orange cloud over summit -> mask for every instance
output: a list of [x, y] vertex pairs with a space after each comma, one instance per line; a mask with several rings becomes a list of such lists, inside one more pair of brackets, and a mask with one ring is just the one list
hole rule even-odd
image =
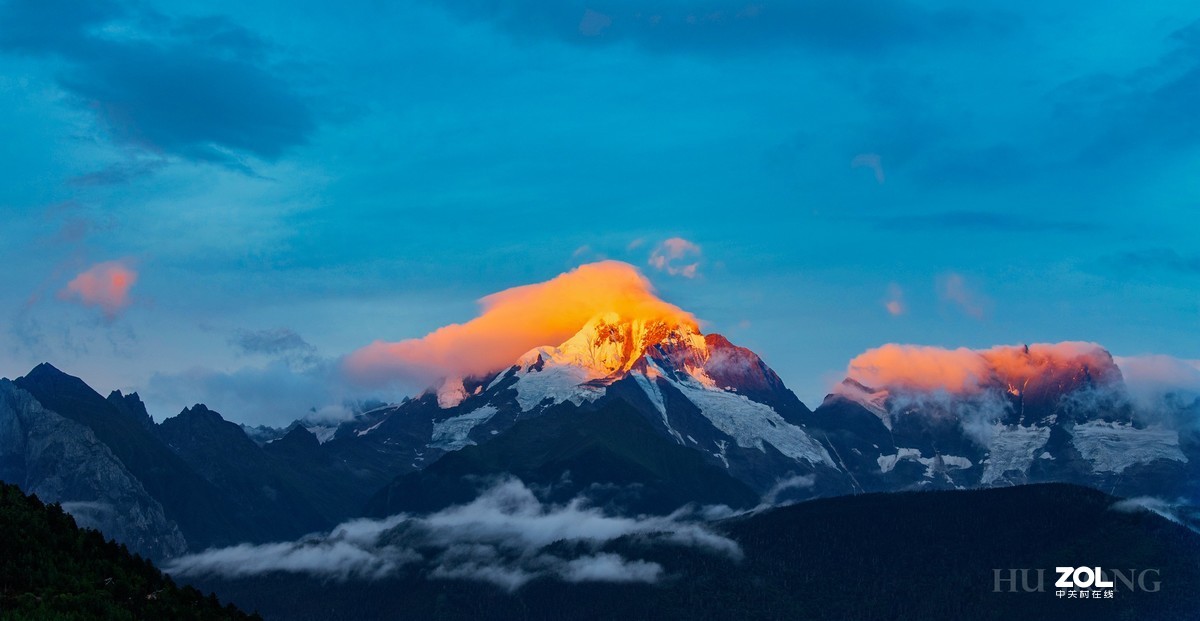
[[1082, 342], [1063, 342], [1052, 344], [1033, 344], [1026, 346], [999, 346], [984, 350], [961, 348], [951, 350], [937, 347], [891, 344], [868, 350], [851, 361], [847, 370], [848, 377], [870, 388], [897, 388], [921, 391], [943, 391], [953, 393], [969, 393], [978, 391], [995, 379], [1008, 386], [1021, 390], [1033, 380], [1048, 377], [1052, 382], [1064, 375], [1074, 374], [1086, 367], [1094, 379], [1104, 381], [1120, 378], [1120, 374], [1110, 354], [1098, 344]]
[[344, 369], [352, 379], [361, 383], [378, 384], [396, 380], [432, 381], [441, 377], [479, 375], [505, 368], [530, 349], [545, 345], [558, 345], [574, 334], [589, 320], [601, 313], [614, 311], [626, 317], [665, 318], [693, 326], [698, 324], [693, 315], [657, 297], [650, 282], [633, 266], [618, 261], [603, 261], [584, 265], [544, 282], [515, 287], [486, 296], [480, 300], [480, 316], [461, 324], [451, 324], [438, 329], [421, 338], [392, 342], [377, 341], [350, 354], [344, 361]]

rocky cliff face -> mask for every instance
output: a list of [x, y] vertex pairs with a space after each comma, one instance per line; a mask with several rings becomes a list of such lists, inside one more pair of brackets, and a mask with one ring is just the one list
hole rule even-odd
[[35, 494], [44, 501], [61, 503], [64, 509], [73, 515], [80, 526], [97, 529], [129, 547], [131, 551], [159, 560], [186, 551], [187, 544], [177, 525], [166, 518], [160, 503], [151, 496], [106, 445], [99, 441], [90, 429], [46, 409], [27, 392], [5, 379], [0, 379], [0, 480], [15, 484], [28, 493]]

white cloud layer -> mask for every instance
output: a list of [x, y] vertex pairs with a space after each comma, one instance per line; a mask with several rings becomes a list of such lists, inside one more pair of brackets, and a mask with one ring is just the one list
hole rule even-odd
[[400, 514], [380, 520], [360, 519], [344, 523], [326, 534], [308, 536], [298, 541], [256, 545], [246, 544], [210, 550], [172, 560], [166, 571], [179, 576], [209, 575], [238, 578], [277, 572], [301, 573], [324, 579], [381, 579], [408, 569], [420, 571], [433, 578], [480, 580], [513, 592], [533, 579], [550, 578], [571, 582], [657, 582], [665, 571], [659, 564], [601, 549], [608, 543], [629, 536], [647, 543], [692, 547], [736, 560], [742, 558], [739, 546], [703, 522], [712, 511], [687, 507], [665, 516], [613, 517], [577, 498], [564, 505], [546, 505], [518, 479], [501, 479], [474, 501], [423, 516]]

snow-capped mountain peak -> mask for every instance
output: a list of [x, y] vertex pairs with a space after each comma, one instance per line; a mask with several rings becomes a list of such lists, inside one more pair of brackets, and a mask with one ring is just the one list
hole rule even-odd
[[557, 347], [539, 347], [523, 355], [516, 366], [495, 381], [515, 377], [511, 387], [522, 412], [530, 412], [547, 405], [569, 401], [577, 405], [598, 400], [623, 381], [645, 396], [664, 433], [681, 444], [702, 450], [728, 468], [734, 451], [746, 458], [746, 452], [782, 456], [791, 463], [819, 464], [832, 467], [834, 462], [820, 444], [800, 427], [790, 423], [781, 413], [804, 407], [757, 355], [716, 334], [703, 335], [696, 325], [659, 318], [624, 317], [616, 313], [604, 313], [587, 322], [577, 333]]
[[568, 365], [586, 372], [589, 380], [618, 379], [633, 369], [643, 357], [655, 350], [687, 353], [686, 357], [697, 361], [708, 357], [705, 339], [696, 326], [665, 318], [624, 317], [614, 311], [595, 316], [573, 336], [558, 346], [546, 346], [535, 348], [521, 357], [517, 364], [524, 370], [541, 370], [545, 365], [556, 366]]

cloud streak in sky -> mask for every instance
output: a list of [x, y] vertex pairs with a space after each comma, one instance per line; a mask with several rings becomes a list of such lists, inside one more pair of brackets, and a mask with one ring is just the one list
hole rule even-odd
[[299, 541], [258, 545], [244, 544], [181, 557], [170, 562], [166, 571], [178, 576], [219, 576], [237, 578], [279, 572], [299, 573], [326, 579], [380, 579], [411, 570], [433, 578], [477, 580], [491, 583], [512, 592], [534, 579], [550, 578], [571, 582], [657, 582], [664, 572], [661, 565], [615, 552], [605, 546], [621, 538], [634, 538], [645, 544], [691, 547], [734, 560], [742, 558], [739, 545], [705, 525], [703, 514], [685, 508], [666, 516], [614, 517], [577, 499], [565, 505], [546, 505], [518, 479], [501, 479], [472, 502], [423, 516], [400, 514], [381, 520], [358, 519], [342, 524], [327, 534], [310, 536]]
[[110, 322], [131, 303], [129, 292], [138, 279], [138, 273], [124, 261], [110, 261], [94, 265], [74, 277], [58, 294], [60, 299], [79, 303], [85, 306], [99, 308]]
[[1018, 22], [1009, 14], [958, 9], [932, 9], [904, 0], [797, 0], [789, 2], [748, 2], [736, 0], [704, 0], [696, 3], [676, 0], [595, 0], [587, 4], [522, 0], [499, 3], [483, 0], [430, 0], [464, 19], [489, 21], [519, 37], [548, 36], [572, 43], [590, 45], [628, 41], [654, 52], [726, 52], [789, 46], [851, 54], [869, 54], [901, 46], [956, 37], [998, 34], [1011, 31]]
[[480, 302], [482, 313], [466, 323], [446, 325], [421, 338], [394, 342], [377, 341], [352, 353], [345, 359], [343, 368], [351, 379], [364, 385], [384, 385], [395, 382], [428, 383], [443, 377], [480, 375], [507, 367], [533, 347], [561, 344], [597, 314], [614, 311], [627, 316], [671, 319], [696, 326], [696, 319], [689, 313], [657, 297], [649, 281], [634, 266], [615, 261], [603, 261], [584, 265], [545, 282], [515, 287], [484, 297]]
[[957, 307], [965, 314], [975, 319], [980, 320], [986, 316], [990, 304], [990, 300], [978, 292], [966, 282], [965, 278], [960, 274], [951, 272], [939, 278], [938, 287], [939, 297], [944, 301], [951, 303]]
[[1040, 232], [1063, 233], [1084, 233], [1099, 230], [1099, 225], [1083, 221], [1042, 219], [1015, 213], [998, 213], [974, 211], [948, 211], [932, 214], [919, 214], [895, 216], [884, 218], [879, 221], [878, 227], [884, 230], [899, 231], [940, 230], [987, 231], [1001, 233], [1033, 233]]

